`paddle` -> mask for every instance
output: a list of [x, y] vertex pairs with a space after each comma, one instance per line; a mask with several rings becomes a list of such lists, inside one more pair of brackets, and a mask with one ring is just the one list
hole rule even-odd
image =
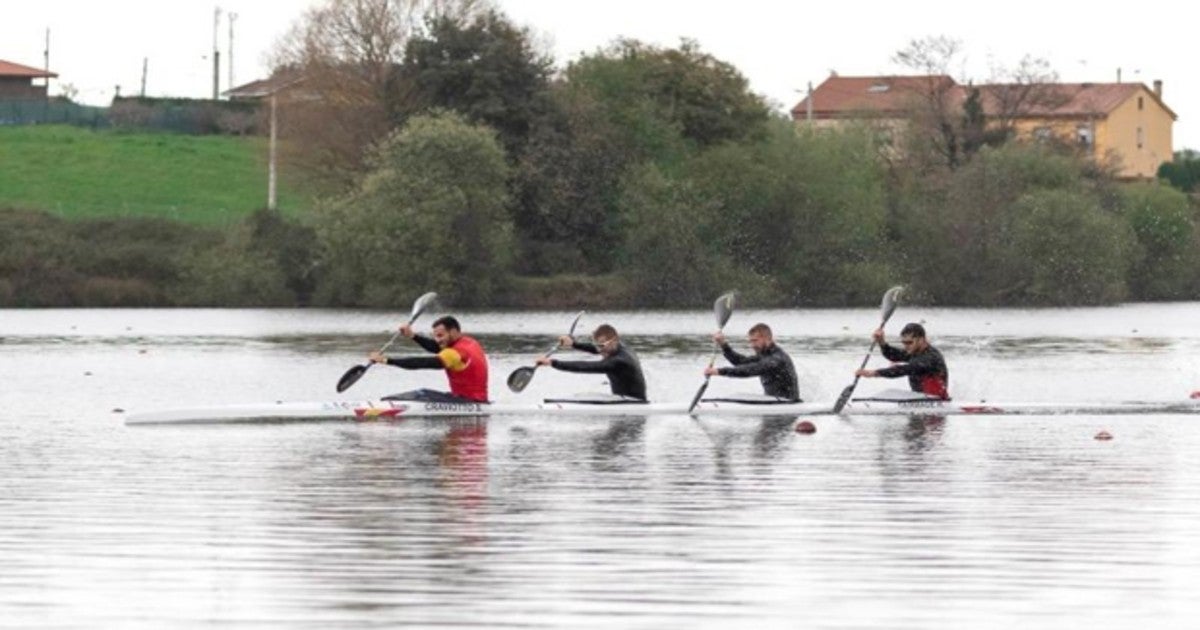
[[[722, 295], [714, 302], [714, 315], [718, 325], [718, 331], [722, 330], [730, 318], [734, 309], [737, 295], [736, 290]], [[687, 410], [689, 414], [694, 410], [710, 383], [711, 375], [706, 375], [704, 381], [694, 396]], [[715, 348], [708, 364], [710, 368], [714, 365], [719, 348], [719, 346]]]
[[[356, 383], [373, 363], [369, 360], [366, 364], [352, 366], [340, 379], [336, 386], [336, 391], [341, 393]], [[411, 326], [427, 307], [437, 300], [437, 293], [429, 292], [420, 296], [414, 303], [408, 325]], [[398, 329], [378, 352], [382, 353], [387, 350], [395, 341], [401, 333]]]
[[[507, 380], [507, 385], [511, 391], [518, 393], [524, 390], [532, 379], [536, 370], [541, 364], [535, 364], [532, 366], [525, 366], [518, 368], [511, 373]], [[568, 335], [573, 337], [576, 327], [585, 311], [580, 311], [575, 318], [570, 327]], [[550, 356], [560, 349], [561, 345], [557, 344], [547, 352], [545, 356]]]
[[[881, 322], [879, 328], [884, 327], [896, 308], [899, 295], [903, 291], [903, 286], [895, 286], [886, 291], [881, 301]], [[833, 408], [833, 413], [840, 413], [848, 402], [860, 378], [857, 373], [853, 382], [842, 391]], [[876, 345], [874, 338], [872, 343], [860, 366], [860, 370], [865, 367]]]

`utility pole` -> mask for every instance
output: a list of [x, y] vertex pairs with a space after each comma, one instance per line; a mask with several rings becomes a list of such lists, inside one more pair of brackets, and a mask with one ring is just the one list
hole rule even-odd
[[50, 56], [50, 29], [47, 27], [45, 35], [44, 62], [44, 69], [47, 76], [44, 79], [45, 86], [47, 89], [47, 96], [48, 94], [50, 66], [49, 58]]
[[268, 210], [276, 210], [276, 203], [277, 158], [276, 156], [277, 134], [276, 104], [277, 100], [277, 87], [272, 85], [270, 95], [269, 167], [268, 186]]
[[47, 26], [46, 33], [46, 38], [44, 52], [44, 68], [46, 76], [44, 78], [44, 85], [45, 93], [42, 100], [42, 122], [46, 122], [49, 114], [49, 84], [50, 80], [49, 59], [50, 37], [50, 30]]
[[806, 110], [806, 121], [811, 126], [813, 119], [813, 110], [814, 106], [813, 101], [813, 86], [810, 80], [807, 85], [807, 97], [806, 101], [807, 105]]
[[141, 86], [140, 95], [143, 99], [146, 95], [146, 87], [148, 67], [148, 57], [143, 57], [143, 64], [141, 80]]
[[219, 97], [219, 72], [220, 62], [219, 58], [220, 54], [218, 47], [218, 33], [220, 24], [220, 20], [222, 9], [217, 5], [214, 9], [213, 34], [213, 72], [212, 99], [216, 101]]
[[234, 72], [234, 23], [238, 17], [238, 13], [230, 12], [228, 15], [228, 24], [229, 28], [228, 39], [228, 73], [227, 84], [230, 90], [235, 87]]

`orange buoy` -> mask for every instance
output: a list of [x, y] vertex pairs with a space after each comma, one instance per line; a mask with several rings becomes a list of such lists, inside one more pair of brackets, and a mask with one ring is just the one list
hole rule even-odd
[[1112, 434], [1105, 430], [1101, 430], [1100, 432], [1095, 435], [1094, 439], [1100, 441], [1105, 441], [1112, 440], [1113, 438]]
[[803, 434], [812, 434], [816, 432], [816, 426], [810, 421], [805, 420], [800, 422], [796, 427], [796, 432]]

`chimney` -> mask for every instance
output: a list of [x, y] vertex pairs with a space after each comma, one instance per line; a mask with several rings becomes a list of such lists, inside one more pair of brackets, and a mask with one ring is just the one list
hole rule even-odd
[[1156, 96], [1161, 100], [1162, 96], [1162, 90], [1163, 84], [1162, 80], [1153, 80], [1153, 90]]

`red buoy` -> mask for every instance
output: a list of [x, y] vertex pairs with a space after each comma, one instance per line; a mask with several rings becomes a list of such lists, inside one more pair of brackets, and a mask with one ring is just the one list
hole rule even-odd
[[816, 432], [816, 426], [810, 421], [805, 420], [800, 422], [796, 427], [796, 432], [804, 434], [812, 434]]
[[1106, 430], [1102, 430], [1098, 433], [1097, 433], [1094, 439], [1100, 441], [1105, 441], [1112, 440], [1113, 436]]

